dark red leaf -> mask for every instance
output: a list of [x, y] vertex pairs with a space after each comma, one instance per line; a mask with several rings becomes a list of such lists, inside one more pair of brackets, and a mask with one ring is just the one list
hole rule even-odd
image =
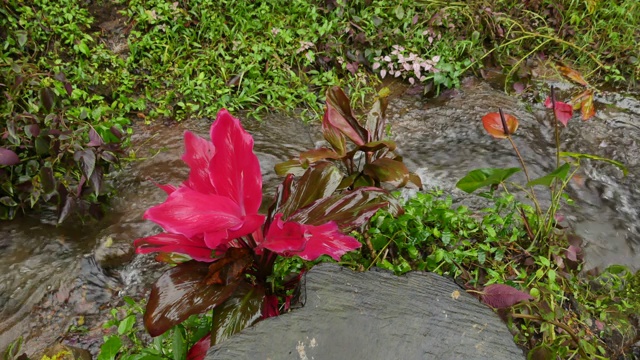
[[578, 261], [579, 255], [582, 251], [578, 246], [570, 245], [565, 251], [565, 255], [568, 260], [575, 261], [573, 262]]
[[95, 147], [100, 146], [104, 144], [104, 142], [102, 138], [95, 130], [96, 129], [91, 128], [89, 131], [89, 137], [90, 141], [87, 144], [87, 146], [93, 146]]
[[65, 221], [68, 217], [73, 211], [75, 207], [75, 200], [71, 194], [70, 194], [65, 197], [63, 197], [63, 201], [60, 207], [60, 212], [58, 218], [58, 224], [60, 224]]
[[346, 67], [348, 71], [354, 75], [356, 74], [359, 66], [359, 63], [357, 62], [349, 62], [351, 63], [347, 63]]
[[157, 336], [162, 334], [172, 327], [182, 322], [192, 315], [201, 313], [224, 302], [231, 297], [242, 280], [225, 285], [206, 285], [205, 280], [209, 273], [209, 263], [190, 261], [178, 265], [166, 271], [153, 285], [144, 316], [144, 324], [151, 336]]
[[247, 283], [244, 283], [239, 286], [234, 295], [214, 310], [212, 321], [212, 345], [218, 344], [235, 334], [252, 325], [261, 318], [263, 303], [265, 295], [264, 288], [251, 286]]
[[30, 135], [30, 137], [38, 137], [38, 136], [40, 133], [40, 128], [38, 124], [32, 124], [24, 128], [26, 129], [24, 130], [28, 131], [28, 135]]
[[211, 346], [211, 334], [208, 334], [196, 342], [189, 350], [187, 354], [186, 360], [203, 360], [205, 357], [208, 350]]
[[119, 139], [122, 139], [124, 135], [116, 126], [112, 126], [110, 129], [111, 133]]
[[224, 257], [214, 262], [209, 265], [209, 271], [204, 283], [208, 285], [226, 285], [239, 281], [246, 270], [252, 263], [252, 258], [249, 250], [245, 248], [230, 248], [225, 252]]
[[365, 165], [363, 170], [364, 174], [368, 175], [375, 179], [377, 179], [382, 182], [389, 182], [398, 187], [404, 186], [409, 181], [409, 172], [404, 163], [388, 158], [381, 158]]
[[44, 87], [40, 89], [40, 96], [41, 102], [45, 109], [49, 112], [52, 110], [54, 104], [55, 98], [55, 93], [49, 88]]
[[96, 158], [95, 154], [92, 149], [87, 149], [83, 150], [74, 152], [74, 160], [78, 163], [82, 170], [86, 178], [90, 178], [94, 171], [96, 163]]
[[287, 202], [283, 204], [279, 211], [283, 214], [285, 219], [295, 211], [310, 204], [315, 201], [330, 196], [336, 190], [342, 181], [343, 175], [337, 167], [328, 162], [319, 162], [307, 170], [301, 178], [297, 182]]
[[338, 154], [342, 156], [346, 153], [346, 141], [345, 137], [339, 129], [334, 126], [330, 123], [326, 111], [322, 123], [322, 128], [323, 136], [325, 139], [333, 148]]
[[532, 299], [531, 295], [504, 284], [493, 284], [484, 288], [484, 289], [481, 295], [481, 300], [486, 304], [494, 308], [500, 309], [510, 307], [519, 302]]
[[387, 192], [378, 188], [362, 187], [355, 190], [325, 198], [321, 198], [308, 206], [295, 212], [288, 220], [310, 225], [322, 225], [331, 221], [335, 221], [342, 232], [346, 233], [367, 223], [370, 218], [380, 209], [388, 209], [393, 215], [398, 214], [402, 211], [396, 200]]
[[72, 83], [66, 82], [65, 81], [64, 86], [65, 90], [69, 97], [70, 95], [71, 97], [73, 90], [73, 88], [71, 84]]
[[326, 107], [325, 116], [330, 124], [339, 129], [342, 133], [353, 141], [357, 145], [362, 145], [368, 140], [368, 131], [361, 126], [353, 115], [350, 105], [350, 101], [340, 87], [335, 86], [328, 89], [326, 95]]
[[330, 149], [326, 148], [321, 148], [317, 149], [310, 150], [300, 153], [299, 157], [302, 163], [306, 162], [311, 163], [326, 159], [340, 159], [342, 156]]
[[20, 163], [20, 160], [17, 154], [13, 151], [12, 150], [1, 147], [0, 148], [0, 165], [8, 166], [13, 165]]

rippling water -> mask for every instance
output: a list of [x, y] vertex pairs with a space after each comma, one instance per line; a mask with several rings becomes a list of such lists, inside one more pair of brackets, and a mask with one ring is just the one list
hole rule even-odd
[[[187, 169], [180, 159], [183, 150], [182, 135], [186, 129], [207, 137], [210, 120], [195, 120], [169, 126], [158, 124], [137, 126], [133, 140], [136, 160], [113, 179], [119, 194], [113, 202], [113, 211], [102, 221], [85, 225], [67, 225], [57, 228], [40, 219], [24, 218], [0, 225], [0, 349], [21, 334], [27, 337], [26, 348], [31, 355], [64, 335], [69, 326], [84, 323], [89, 333], [82, 339], [64, 338], [69, 342], [96, 350], [102, 338], [101, 323], [107, 319], [106, 311], [124, 295], [142, 296], [149, 283], [163, 269], [149, 257], [138, 256], [122, 265], [104, 269], [94, 261], [93, 252], [107, 239], [126, 250], [135, 238], [151, 235], [159, 230], [154, 224], [142, 220], [143, 210], [164, 200], [166, 195], [151, 182], [178, 184], [187, 176]], [[553, 170], [554, 158], [553, 128], [549, 124], [548, 112], [536, 104], [529, 111], [527, 104], [493, 89], [485, 83], [471, 83], [447, 96], [430, 102], [406, 95], [392, 100], [388, 111], [394, 136], [409, 168], [418, 170], [428, 188], [439, 188], [453, 193], [455, 197], [472, 205], [476, 201], [455, 189], [455, 183], [469, 170], [480, 167], [510, 167], [519, 165], [507, 141], [497, 141], [484, 133], [480, 120], [482, 114], [502, 108], [518, 117], [521, 124], [515, 139], [528, 164], [533, 178]], [[640, 136], [640, 101], [614, 93], [598, 98], [597, 117], [585, 123], [574, 118], [562, 135], [564, 150], [596, 154], [624, 162], [631, 172], [627, 177], [611, 166], [595, 162], [584, 162], [580, 181], [572, 182], [570, 191], [578, 206], [566, 211], [569, 222], [587, 241], [587, 262], [589, 267], [602, 267], [614, 263], [626, 264], [635, 269], [640, 268], [639, 190], [637, 185], [640, 174], [638, 141]], [[279, 181], [272, 169], [275, 164], [315, 145], [321, 138], [317, 127], [310, 128], [291, 118], [275, 115], [266, 118], [263, 124], [247, 121], [245, 125], [254, 137], [256, 151], [261, 163], [266, 193], [271, 195]], [[264, 206], [269, 204], [268, 194]]]

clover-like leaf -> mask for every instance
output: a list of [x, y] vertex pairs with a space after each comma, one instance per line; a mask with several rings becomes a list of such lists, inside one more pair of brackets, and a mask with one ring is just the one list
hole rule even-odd
[[500, 113], [496, 112], [486, 114], [482, 119], [482, 122], [485, 129], [489, 134], [495, 138], [505, 138], [509, 135], [514, 133], [517, 129], [519, 124], [517, 119], [515, 116], [508, 114], [504, 114], [505, 119], [505, 123], [503, 124]]
[[527, 293], [523, 292], [505, 284], [492, 284], [486, 287], [485, 287], [481, 294], [481, 300], [486, 304], [494, 308], [501, 309], [510, 307], [522, 301], [530, 300], [533, 298]]
[[482, 168], [473, 170], [457, 182], [456, 187], [465, 192], [471, 193], [480, 188], [487, 186], [497, 185], [501, 183], [517, 172], [521, 171], [521, 168]]

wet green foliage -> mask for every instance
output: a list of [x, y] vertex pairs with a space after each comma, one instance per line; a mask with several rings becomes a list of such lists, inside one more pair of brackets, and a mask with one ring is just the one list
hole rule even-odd
[[[371, 228], [361, 236], [369, 249], [364, 249], [360, 257], [346, 255], [344, 261], [389, 269], [399, 275], [412, 270], [423, 270], [454, 277], [459, 284], [475, 295], [490, 284], [507, 284], [529, 293], [533, 300], [515, 305], [510, 312], [501, 312], [508, 322], [517, 343], [530, 350], [528, 355], [535, 359], [568, 358], [579, 355], [581, 359], [616, 358], [624, 353], [633, 344], [640, 307], [637, 285], [640, 272], [634, 275], [622, 266], [612, 266], [599, 274], [581, 273], [583, 255], [577, 237], [569, 235], [556, 237], [529, 250], [525, 249], [529, 241], [518, 208], [522, 206], [510, 194], [494, 198], [491, 206], [479, 212], [472, 212], [464, 206], [452, 204], [451, 198], [438, 193], [421, 193], [404, 203], [405, 213], [397, 217], [381, 212], [371, 219]], [[535, 217], [534, 210], [529, 208], [529, 218]]]

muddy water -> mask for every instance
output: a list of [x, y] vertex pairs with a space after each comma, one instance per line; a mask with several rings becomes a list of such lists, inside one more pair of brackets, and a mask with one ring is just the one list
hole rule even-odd
[[[119, 190], [111, 212], [103, 221], [81, 226], [53, 227], [49, 219], [20, 219], [0, 226], [0, 352], [18, 335], [27, 336], [27, 352], [33, 355], [49, 343], [60, 340], [96, 351], [104, 333], [100, 325], [107, 319], [106, 310], [120, 302], [123, 295], [142, 297], [148, 285], [163, 269], [148, 256], [129, 257], [132, 240], [160, 231], [156, 226], [141, 219], [145, 209], [164, 200], [166, 195], [151, 182], [179, 184], [186, 176], [188, 170], [181, 161], [183, 131], [188, 129], [206, 137], [210, 121], [200, 120], [168, 126], [156, 124], [150, 126], [138, 125], [133, 140], [136, 160], [114, 178], [114, 186]], [[481, 203], [455, 190], [455, 182], [469, 170], [479, 167], [507, 167], [519, 166], [507, 142], [495, 140], [484, 134], [479, 116], [500, 107], [521, 119], [516, 141], [529, 166], [533, 177], [553, 169], [553, 134], [545, 110], [535, 105], [530, 112], [525, 104], [492, 89], [486, 84], [472, 82], [440, 99], [429, 101], [406, 95], [392, 101], [388, 114], [392, 122], [394, 135], [409, 167], [418, 170], [428, 188], [441, 188], [473, 207]], [[587, 123], [574, 119], [563, 133], [563, 147], [568, 151], [590, 153], [615, 159], [627, 163], [630, 173], [626, 178], [613, 167], [598, 163], [585, 162], [579, 181], [572, 182], [570, 191], [579, 206], [565, 211], [569, 224], [587, 240], [587, 261], [589, 267], [602, 267], [614, 263], [622, 263], [640, 269], [640, 232], [638, 227], [640, 196], [637, 183], [640, 176], [638, 140], [640, 136], [640, 102], [630, 97], [613, 94], [599, 98], [597, 117]], [[276, 163], [312, 146], [320, 140], [317, 128], [308, 128], [292, 118], [271, 115], [262, 125], [250, 122], [244, 123], [255, 138], [255, 148], [261, 163], [266, 193], [271, 193], [279, 181], [272, 169]], [[70, 327], [85, 328], [82, 336], [64, 335]], [[106, 251], [116, 254], [112, 259], [104, 255]]]

